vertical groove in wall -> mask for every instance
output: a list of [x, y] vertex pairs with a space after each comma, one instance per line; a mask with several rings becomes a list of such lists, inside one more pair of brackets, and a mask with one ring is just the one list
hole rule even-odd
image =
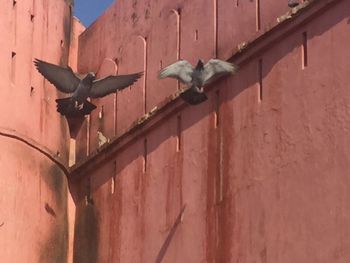
[[16, 46], [17, 42], [17, 11], [18, 5], [17, 0], [13, 0], [12, 13], [12, 27], [13, 37], [12, 42], [14, 47]]
[[213, 0], [214, 16], [214, 57], [217, 58], [218, 52], [218, 0]]
[[[41, 13], [41, 17], [42, 21], [40, 25], [41, 27], [41, 29], [39, 29], [39, 32], [44, 32], [45, 27], [44, 23], [46, 18], [46, 12], [45, 5], [47, 5], [47, 2], [43, 2], [42, 4], [43, 12]], [[40, 41], [41, 39], [40, 48], [40, 54], [38, 54], [42, 59], [43, 57], [43, 50], [45, 37], [44, 34], [41, 34], [41, 38]]]
[[91, 122], [91, 115], [89, 114], [86, 119], [87, 123], [86, 130], [87, 128], [86, 135], [86, 156], [88, 156], [90, 152], [90, 138]]
[[[117, 134], [117, 123], [118, 117], [117, 118], [118, 103], [118, 92], [115, 92], [114, 95], [114, 107], [113, 105], [114, 109], [114, 129], [113, 133], [115, 137]], [[118, 68], [117, 66], [116, 75], [118, 75]]]
[[256, 31], [259, 31], [261, 28], [261, 11], [260, 0], [256, 0]]
[[144, 46], [144, 60], [143, 69], [144, 73], [143, 80], [143, 98], [144, 107], [143, 109], [145, 115], [147, 111], [147, 68], [148, 60], [147, 62], [148, 56], [147, 52], [148, 50], [147, 38], [142, 36], [138, 36], [142, 39]]
[[215, 95], [215, 112], [214, 117], [215, 115], [214, 126], [215, 128], [219, 128], [218, 127], [220, 123], [220, 90], [216, 90]]
[[[181, 57], [181, 35], [182, 26], [181, 9], [178, 9], [177, 12], [178, 21], [177, 30], [177, 59], [178, 61]], [[181, 82], [177, 81], [177, 88], [179, 91], [180, 87], [180, 83]]]
[[11, 74], [10, 79], [11, 77], [11, 83], [14, 84], [15, 84], [16, 76], [16, 56], [17, 56], [16, 52], [13, 51], [11, 54]]
[[221, 100], [220, 95], [220, 90], [215, 91], [215, 121], [214, 126], [217, 132], [217, 143], [218, 151], [219, 155], [217, 160], [218, 162], [218, 170], [216, 182], [216, 189], [215, 193], [216, 197], [216, 203], [220, 203], [223, 199], [223, 171], [222, 166], [223, 158], [223, 147], [222, 132], [220, 114], [220, 104]]
[[72, 39], [72, 33], [74, 29], [73, 22], [73, 8], [71, 4], [70, 3], [68, 7], [69, 11], [69, 37], [68, 37], [64, 40], [68, 42], [66, 43], [62, 43], [62, 47], [66, 47], [66, 63], [68, 66], [69, 62], [69, 61], [71, 49], [70, 50]]
[[181, 115], [178, 115], [177, 118], [177, 146], [176, 148], [177, 152], [180, 152], [182, 145], [182, 119]]
[[308, 53], [307, 32], [303, 32], [302, 35], [302, 69], [305, 69], [308, 65]]
[[[33, 57], [34, 51], [33, 53], [34, 40], [35, 22], [34, 17], [35, 19], [35, 10], [36, 6], [35, 4], [35, 0], [32, 0], [32, 4], [30, 17], [31, 25], [31, 31], [30, 50], [31, 48], [30, 56], [30, 60], [33, 61]], [[34, 68], [31, 68], [29, 71], [29, 73], [31, 89], [30, 95], [32, 95], [34, 90], [34, 88], [32, 82], [32, 77]]]
[[[115, 92], [114, 97], [114, 133], [113, 133], [115, 137], [117, 134], [117, 128], [118, 122], [117, 124], [118, 118], [118, 113], [117, 115], [118, 107], [118, 92]], [[115, 58], [114, 61], [116, 68], [116, 72], [115, 70], [116, 75], [119, 75], [119, 62], [118, 58]]]
[[258, 95], [259, 93], [258, 99], [260, 103], [263, 99], [263, 61], [264, 60], [260, 59], [258, 61]]
[[147, 159], [148, 151], [147, 138], [144, 139], [143, 152], [144, 150], [143, 155], [143, 173], [145, 174], [147, 170]]
[[111, 194], [113, 195], [115, 192], [115, 176], [113, 175], [111, 179]]
[[223, 141], [223, 137], [222, 132], [223, 134], [222, 128], [219, 128], [219, 135], [218, 133], [219, 139], [219, 176], [218, 191], [217, 202], [219, 203], [223, 201], [224, 183], [223, 163], [223, 149], [224, 145]]
[[[177, 39], [177, 44], [176, 50], [177, 48], [176, 58], [178, 61], [181, 57], [181, 10], [180, 8], [176, 10], [174, 9], [170, 10], [176, 15], [177, 23], [177, 27], [176, 32], [177, 36], [176, 41]], [[181, 82], [177, 81], [177, 88], [180, 89], [180, 83]]]
[[104, 117], [104, 105], [101, 105], [100, 110], [98, 114], [98, 119], [102, 120]]
[[181, 9], [178, 9], [177, 12], [178, 21], [177, 28], [177, 58], [180, 59], [181, 57], [181, 39], [182, 33], [181, 35], [182, 25], [182, 18]]
[[147, 111], [147, 80], [148, 74], [147, 74], [148, 56], [147, 52], [148, 48], [148, 45], [146, 37], [145, 39], [144, 56], [144, 88], [144, 113], [148, 112]]
[[111, 194], [114, 194], [115, 192], [116, 181], [117, 169], [117, 162], [116, 159], [113, 163], [114, 168], [113, 173], [111, 180]]
[[16, 55], [17, 55], [15, 51], [16, 50], [17, 38], [17, 11], [18, 5], [17, 0], [13, 0], [12, 3], [12, 45], [11, 62], [11, 66], [10, 79], [12, 84], [15, 84], [16, 72]]
[[213, 212], [212, 223], [210, 227], [214, 229], [211, 233], [211, 237], [213, 241], [211, 245], [213, 252], [212, 254], [208, 254], [211, 256], [211, 262], [224, 262], [225, 240], [226, 242], [225, 234], [227, 230], [224, 218], [227, 210], [227, 204], [224, 200], [225, 196], [225, 192], [224, 155], [224, 128], [223, 123], [225, 119], [223, 117], [220, 121], [216, 131], [215, 157], [216, 167], [214, 186], [215, 187], [214, 196], [214, 202], [215, 208]]

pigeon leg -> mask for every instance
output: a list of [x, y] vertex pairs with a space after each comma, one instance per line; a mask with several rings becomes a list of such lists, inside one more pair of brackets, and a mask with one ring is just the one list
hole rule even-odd
[[84, 106], [84, 103], [79, 104], [79, 102], [77, 101], [75, 101], [74, 106], [74, 108], [78, 110], [82, 110]]
[[199, 93], [203, 93], [204, 92], [204, 88], [202, 87], [194, 86], [195, 91]]
[[81, 103], [80, 105], [79, 103], [77, 109], [80, 110], [82, 110], [84, 106], [84, 103]]

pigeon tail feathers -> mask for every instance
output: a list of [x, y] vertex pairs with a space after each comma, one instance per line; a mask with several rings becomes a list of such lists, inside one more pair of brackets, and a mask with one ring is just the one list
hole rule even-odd
[[83, 106], [81, 109], [76, 108], [70, 96], [69, 98], [57, 99], [56, 98], [57, 107], [57, 111], [62, 115], [63, 115], [67, 117], [83, 117], [90, 114], [92, 110], [93, 110], [97, 107], [96, 106], [88, 101], [84, 101]]
[[187, 103], [191, 105], [197, 105], [207, 100], [208, 99], [207, 95], [203, 92], [203, 93], [198, 92], [192, 87], [180, 93], [180, 97]]

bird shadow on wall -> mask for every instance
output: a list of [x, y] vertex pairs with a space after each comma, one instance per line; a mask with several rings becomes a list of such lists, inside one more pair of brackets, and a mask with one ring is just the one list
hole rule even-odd
[[[294, 22], [292, 18], [289, 21], [273, 29], [255, 41], [262, 43], [258, 49], [254, 50], [256, 46], [254, 42], [249, 45], [247, 49], [253, 51], [252, 55], [247, 57], [245, 51], [236, 54], [228, 60], [235, 63], [240, 66], [240, 70], [235, 76], [226, 78], [218, 81], [212, 84], [207, 91], [209, 100], [197, 106], [187, 106], [184, 104], [177, 109], [179, 113], [186, 110], [186, 114], [182, 114], [182, 119], [181, 132], [185, 131], [217, 110], [216, 90], [220, 89], [219, 107], [223, 106], [237, 97], [246, 89], [253, 88], [266, 78], [274, 67], [285, 57], [292, 52], [299, 52], [300, 56], [299, 70], [302, 71], [302, 51], [304, 27], [293, 29], [289, 29], [279, 38], [273, 43], [264, 44], [271, 34], [275, 34], [278, 31], [285, 31], [284, 26]], [[118, 151], [117, 153], [110, 157], [106, 158], [84, 171], [84, 175], [77, 175], [79, 180], [70, 180], [70, 190], [74, 200], [79, 201], [88, 194], [93, 193], [113, 177], [120, 174], [125, 168], [135, 161], [142, 172], [142, 159], [146, 153], [143, 144], [144, 138], [151, 134], [153, 130], [164, 124], [168, 119], [176, 117], [173, 111], [171, 116], [153, 127], [144, 134]], [[319, 15], [320, 19], [315, 23], [309, 20], [307, 27], [307, 41], [321, 35], [345, 19], [347, 24], [350, 16], [346, 8], [342, 4], [337, 4], [329, 11]], [[178, 134], [177, 128], [173, 128], [166, 133], [164, 132], [158, 134], [157, 139], [147, 145], [147, 155], [154, 151], [165, 141], [171, 137], [176, 137]], [[99, 173], [98, 170], [107, 165], [112, 165], [116, 159], [117, 164], [115, 172], [105, 173]], [[90, 180], [92, 175], [94, 177], [93, 182], [89, 187], [84, 187], [84, 191], [77, 191], [77, 185], [82, 183], [82, 181]], [[262, 69], [259, 73], [259, 64], [262, 58]], [[172, 102], [164, 106], [165, 107], [172, 107]], [[123, 160], [119, 160], [119, 155], [123, 155]]]

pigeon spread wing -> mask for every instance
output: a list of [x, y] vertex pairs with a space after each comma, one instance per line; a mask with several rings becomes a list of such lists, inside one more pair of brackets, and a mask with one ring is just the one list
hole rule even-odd
[[180, 60], [166, 67], [162, 70], [159, 73], [159, 79], [161, 79], [169, 77], [177, 79], [183, 83], [186, 84], [191, 83], [192, 79], [192, 75], [194, 70], [192, 66], [188, 61], [184, 60]]
[[119, 90], [121, 90], [131, 85], [137, 81], [143, 74], [143, 72], [139, 72], [141, 73], [136, 73], [127, 75], [109, 76], [105, 78], [97, 80], [94, 81], [91, 88], [90, 92], [90, 96], [93, 98], [98, 98], [103, 97], [109, 94], [114, 93]]
[[208, 62], [204, 67], [204, 82], [203, 80], [204, 85], [206, 85], [223, 76], [228, 74], [232, 74], [236, 72], [238, 70], [238, 66], [235, 65], [231, 63], [217, 59], [212, 59], [208, 61]]
[[76, 76], [70, 67], [66, 68], [62, 67], [49, 63], [43, 61], [38, 59], [35, 59], [34, 63], [38, 71], [51, 83], [59, 90], [62, 92], [67, 93], [73, 93], [79, 84], [80, 83], [80, 79]]

